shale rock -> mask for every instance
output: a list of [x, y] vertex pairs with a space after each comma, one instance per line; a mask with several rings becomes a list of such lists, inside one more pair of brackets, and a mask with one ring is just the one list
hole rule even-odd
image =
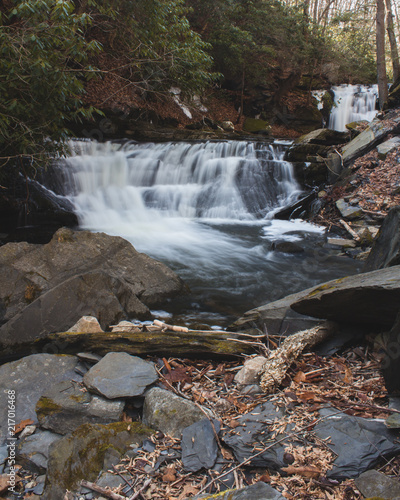
[[342, 148], [342, 153], [343, 163], [345, 167], [349, 166], [355, 159], [365, 154], [372, 149], [378, 144], [384, 141], [385, 137], [392, 132], [396, 133], [399, 129], [399, 120], [389, 112], [384, 118], [393, 118], [395, 122], [395, 125], [387, 125], [378, 118], [375, 118], [363, 132], [356, 137], [349, 143]]
[[316, 317], [349, 324], [358, 324], [379, 327], [392, 327], [398, 312], [400, 300], [400, 266], [393, 267], [338, 279], [320, 285], [311, 289], [291, 305], [295, 312]]
[[139, 396], [143, 394], [146, 388], [158, 380], [158, 375], [155, 369], [154, 364], [143, 360], [141, 358], [124, 353], [111, 352], [107, 354], [86, 373], [83, 379], [84, 383], [89, 389], [110, 399]]
[[183, 430], [181, 443], [182, 449], [182, 461], [185, 469], [192, 472], [197, 472], [203, 468], [207, 469], [211, 469], [214, 465], [217, 458], [218, 448], [216, 437], [220, 429], [220, 422], [214, 419], [212, 424], [209, 419], [206, 418], [191, 425]]
[[370, 271], [398, 265], [400, 264], [400, 207], [398, 206], [391, 209], [385, 218], [369, 255], [365, 263], [364, 271]]
[[73, 431], [81, 425], [85, 423], [101, 423], [105, 424], [118, 421], [121, 419], [125, 403], [121, 400], [115, 400], [111, 401], [99, 396], [95, 396], [84, 390], [76, 384], [69, 381], [65, 381], [53, 386], [41, 396], [36, 406], [36, 413], [41, 427], [64, 435]]
[[16, 454], [18, 462], [21, 465], [26, 469], [34, 473], [43, 474], [47, 468], [47, 463], [49, 455], [49, 449], [52, 444], [58, 441], [63, 437], [60, 434], [54, 433], [47, 430], [45, 431], [37, 430], [35, 433], [25, 438], [18, 443], [17, 452]]
[[284, 298], [259, 307], [246, 312], [244, 316], [235, 321], [229, 328], [230, 330], [249, 331], [253, 333], [258, 333], [266, 331], [271, 335], [290, 334], [310, 328], [314, 327], [319, 321], [314, 318], [305, 316], [294, 311], [290, 306], [297, 302], [307, 295], [311, 288], [288, 296]]
[[78, 360], [75, 356], [56, 355], [46, 354], [35, 354], [16, 361], [10, 362], [0, 366], [0, 433], [2, 440], [6, 438], [7, 424], [7, 402], [11, 392], [11, 396], [14, 390], [16, 411], [15, 420], [17, 424], [23, 420], [30, 419], [35, 423], [38, 422], [35, 410], [37, 402], [44, 392], [48, 390], [50, 384], [56, 384], [62, 381], [69, 381], [74, 380], [79, 382], [83, 379], [74, 371], [77, 364]]
[[151, 436], [152, 430], [138, 423], [125, 423], [119, 422], [106, 425], [94, 424], [84, 424], [72, 433], [55, 442], [50, 449], [45, 490], [41, 500], [58, 500], [64, 497], [66, 489], [73, 491], [77, 489], [81, 480], [94, 481], [103, 467], [105, 455], [108, 449], [114, 449], [121, 455], [127, 451], [131, 445], [140, 446], [144, 438]]
[[0, 248], [0, 314], [6, 322], [0, 329], [1, 342], [6, 345], [31, 341], [47, 333], [66, 330], [83, 316], [94, 316], [98, 318], [103, 329], [110, 323], [114, 324], [128, 316], [146, 317], [150, 315], [148, 307], [160, 302], [170, 296], [183, 291], [184, 285], [177, 275], [164, 265], [143, 254], [138, 253], [127, 240], [100, 233], [93, 233], [62, 228], [56, 232], [51, 241], [43, 246], [25, 243], [9, 243]]
[[378, 497], [384, 500], [400, 499], [400, 485], [397, 479], [391, 478], [384, 474], [372, 469], [365, 472], [355, 479], [355, 484], [357, 488], [361, 492], [364, 497]]
[[143, 423], [153, 428], [161, 431], [165, 434], [169, 434], [180, 439], [182, 433], [185, 428], [203, 419], [205, 414], [192, 402], [182, 398], [166, 390], [155, 387], [151, 389], [146, 393], [143, 411]]

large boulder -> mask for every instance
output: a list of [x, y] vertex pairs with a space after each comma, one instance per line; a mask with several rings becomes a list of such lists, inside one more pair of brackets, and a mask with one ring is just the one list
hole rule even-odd
[[29, 342], [52, 332], [67, 330], [83, 316], [90, 315], [98, 318], [103, 328], [126, 317], [137, 317], [142, 319], [150, 315], [148, 307], [161, 302], [165, 299], [184, 290], [184, 284], [174, 272], [164, 265], [143, 254], [138, 253], [129, 242], [121, 238], [87, 231], [75, 231], [64, 228], [58, 230], [48, 244], [9, 243], [0, 248], [0, 320], [6, 323], [0, 328], [0, 341], [4, 346]]
[[365, 263], [364, 270], [369, 271], [385, 268], [400, 264], [400, 206], [392, 208], [384, 220], [370, 253]]
[[333, 280], [310, 289], [307, 294], [291, 305], [292, 309], [298, 313], [345, 323], [366, 325], [370, 327], [391, 327], [395, 320], [399, 309], [400, 299], [400, 265], [389, 268]]

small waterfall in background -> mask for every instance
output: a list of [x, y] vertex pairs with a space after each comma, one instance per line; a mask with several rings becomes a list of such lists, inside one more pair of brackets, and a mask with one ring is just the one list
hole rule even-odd
[[[278, 142], [273, 144], [238, 141], [191, 143], [99, 143], [88, 141], [71, 141], [71, 157], [55, 163], [53, 171], [46, 174], [46, 186], [58, 196], [73, 203], [81, 228], [121, 236], [131, 242], [135, 248], [169, 265], [183, 278], [192, 290], [187, 307], [187, 318], [220, 324], [228, 317], [234, 318], [249, 309], [328, 279], [354, 273], [357, 267], [351, 260], [332, 257], [322, 248], [325, 238], [323, 229], [302, 221], [278, 221], [271, 218], [274, 211], [295, 201], [301, 193], [290, 163], [282, 160], [288, 143]], [[273, 251], [273, 242], [287, 241], [298, 244], [304, 251], [295, 255]]]
[[332, 108], [329, 121], [328, 128], [339, 131], [346, 131], [346, 124], [361, 120], [372, 121], [377, 113], [376, 104], [378, 93], [378, 85], [369, 86], [359, 85], [342, 85], [331, 87], [336, 99], [334, 99], [336, 106]]

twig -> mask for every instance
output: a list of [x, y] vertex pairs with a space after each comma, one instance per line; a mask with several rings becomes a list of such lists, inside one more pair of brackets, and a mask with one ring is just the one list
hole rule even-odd
[[120, 473], [114, 465], [112, 467], [115, 472], [121, 477], [130, 488], [133, 492], [134, 490], [134, 486]]
[[126, 496], [122, 496], [116, 493], [115, 493], [108, 488], [104, 488], [99, 486], [94, 483], [85, 480], [81, 480], [81, 486], [82, 486], [97, 492], [111, 499], [112, 500], [126, 500]]
[[[128, 500], [134, 500], [139, 497], [150, 484], [152, 481], [152, 479], [147, 479], [141, 488], [135, 493], [131, 496], [130, 496]], [[123, 499], [126, 500], [126, 498]]]

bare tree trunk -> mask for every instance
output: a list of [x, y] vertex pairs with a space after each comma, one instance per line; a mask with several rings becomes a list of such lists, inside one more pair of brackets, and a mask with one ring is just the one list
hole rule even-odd
[[388, 91], [385, 56], [385, 7], [384, 0], [377, 0], [376, 27], [376, 43], [377, 65], [378, 86], [379, 94], [379, 108], [382, 110], [388, 98]]
[[386, 16], [387, 26], [387, 31], [390, 44], [391, 51], [391, 55], [393, 70], [393, 81], [396, 81], [400, 73], [400, 67], [399, 56], [396, 38], [394, 28], [394, 21], [393, 23], [394, 16], [392, 10], [391, 0], [386, 0], [387, 18]]

